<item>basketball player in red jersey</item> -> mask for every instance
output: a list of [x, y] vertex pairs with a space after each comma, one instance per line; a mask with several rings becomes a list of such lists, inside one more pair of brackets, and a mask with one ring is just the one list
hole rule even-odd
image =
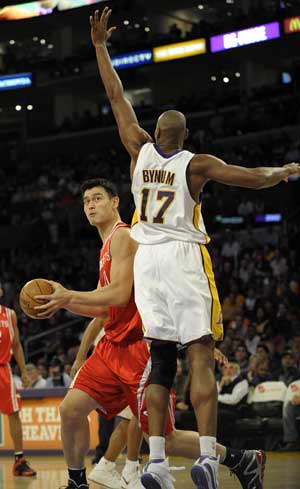
[[[136, 250], [136, 244], [130, 237], [130, 227], [122, 222], [118, 210], [119, 199], [114, 184], [103, 179], [96, 179], [83, 183], [82, 188], [84, 211], [91, 225], [96, 227], [103, 243], [99, 261], [99, 278], [98, 289], [93, 292], [83, 292], [84, 297], [103, 295], [103, 302], [97, 300], [93, 306], [68, 304], [66, 308], [75, 313], [94, 318], [94, 324], [104, 315], [105, 320], [104, 325], [105, 335], [98, 343], [93, 353], [78, 372], [60, 408], [62, 427], [62, 439], [65, 457], [69, 468], [69, 476], [68, 489], [84, 489], [88, 488], [83, 460], [89, 448], [89, 429], [87, 417], [90, 412], [95, 409], [108, 418], [114, 417], [129, 405], [137, 418], [138, 408], [137, 392], [140, 387], [142, 377], [148, 364], [149, 356], [147, 345], [143, 338], [143, 333], [141, 319], [135, 305], [133, 294], [133, 261]], [[141, 433], [135, 417], [129, 424], [127, 448], [127, 459], [123, 474], [124, 478], [123, 487], [133, 489], [140, 488], [138, 461]], [[55, 291], [44, 315], [52, 314], [60, 307], [48, 310], [57, 295], [66, 289], [54, 283]], [[145, 430], [146, 416], [142, 415], [141, 420], [142, 426]], [[169, 420], [168, 433], [174, 428]]]
[[[69, 469], [69, 489], [87, 489], [87, 484], [84, 466], [84, 459], [89, 447], [89, 428], [87, 418], [90, 411], [97, 409], [108, 418], [113, 417], [129, 404], [135, 417], [130, 421], [127, 446], [127, 461], [120, 481], [114, 467], [115, 460], [121, 448], [117, 442], [109, 450], [109, 455], [105, 454], [104, 461], [92, 471], [91, 480], [102, 483], [105, 475], [105, 485], [114, 489], [128, 488], [141, 489], [138, 469], [139, 431], [136, 425], [136, 417], [138, 416], [144, 433], [148, 434], [147, 411], [145, 400], [145, 388], [147, 384], [151, 367], [148, 348], [145, 341], [141, 340], [143, 334], [141, 321], [132, 297], [133, 282], [132, 269], [136, 246], [128, 234], [126, 227], [121, 221], [117, 208], [118, 199], [114, 185], [102, 178], [85, 182], [82, 187], [85, 213], [91, 225], [96, 226], [103, 241], [103, 247], [100, 254], [100, 288], [91, 292], [80, 292], [67, 290], [56, 282], [52, 282], [55, 292], [48, 296], [36, 296], [51, 301], [45, 305], [36, 308], [42, 310], [41, 317], [49, 317], [62, 307], [81, 315], [94, 318], [86, 329], [83, 349], [86, 353], [99, 332], [103, 321], [100, 316], [108, 314], [104, 328], [106, 334], [98, 343], [91, 357], [85, 362], [75, 378], [74, 383], [61, 406], [62, 436], [64, 450]], [[261, 489], [264, 464], [264, 459], [255, 455], [262, 453], [257, 451], [234, 450], [218, 445], [217, 449], [222, 463], [235, 472], [241, 482], [243, 489], [253, 489], [254, 482], [257, 489]], [[178, 455], [194, 458], [199, 451], [198, 433], [194, 432], [175, 430], [173, 424], [175, 399], [171, 397], [169, 407], [166, 426], [167, 444], [166, 449], [169, 455]], [[241, 461], [246, 458], [251, 460], [251, 471], [244, 476]], [[107, 310], [105, 301], [115, 304]], [[101, 472], [101, 480], [97, 477]]]
[[[17, 318], [15, 312], [11, 309], [0, 304], [0, 404], [0, 412], [5, 415], [8, 415], [10, 433], [13, 441], [15, 452], [15, 463], [13, 467], [13, 474], [16, 476], [33, 476], [37, 474], [28, 464], [23, 453], [23, 439], [21, 422], [19, 414], [21, 407], [21, 399], [19, 394], [17, 393], [9, 363], [13, 352], [21, 373], [23, 385], [26, 389], [30, 384], [30, 380], [27, 374], [25, 364], [23, 349], [19, 337], [19, 331], [17, 325]], [[0, 299], [3, 295], [3, 290], [0, 285]]]

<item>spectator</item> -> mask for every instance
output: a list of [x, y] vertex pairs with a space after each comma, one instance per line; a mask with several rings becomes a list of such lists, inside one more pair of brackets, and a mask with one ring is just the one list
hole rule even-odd
[[46, 387], [68, 387], [71, 383], [71, 378], [68, 374], [64, 373], [64, 366], [62, 362], [58, 358], [54, 357], [50, 363], [49, 368], [49, 376], [46, 381]]
[[221, 379], [217, 384], [218, 390], [218, 440], [224, 443], [228, 436], [230, 437], [234, 428], [235, 420], [241, 416], [241, 412], [242, 406], [246, 404], [249, 391], [248, 381], [242, 378], [239, 365], [234, 362], [230, 362], [223, 367], [223, 375]]
[[219, 405], [235, 406], [236, 407], [246, 400], [248, 395], [249, 390], [248, 381], [242, 378], [239, 364], [235, 362], [230, 362], [223, 367], [223, 375], [218, 385], [218, 399]]
[[300, 371], [295, 367], [293, 355], [292, 351], [288, 350], [282, 354], [281, 361], [281, 368], [273, 375], [276, 380], [284, 382], [286, 386], [287, 386], [294, 381], [298, 379], [300, 379]]
[[227, 321], [234, 320], [236, 316], [240, 311], [241, 307], [242, 306], [244, 302], [244, 298], [241, 294], [237, 294], [234, 292], [230, 292], [229, 296], [226, 297], [223, 302], [222, 307], [223, 317], [225, 321]]
[[251, 355], [250, 359], [249, 360], [249, 364], [248, 368], [247, 375], [246, 377], [250, 385], [252, 385], [252, 383], [256, 370], [258, 360], [258, 356], [256, 355]]
[[28, 376], [30, 380], [30, 384], [29, 384], [28, 388], [35, 388], [33, 389], [45, 388], [46, 386], [47, 381], [41, 376], [36, 366], [32, 363], [28, 363], [27, 365], [26, 363], [26, 369]]
[[286, 402], [283, 407], [283, 424], [284, 440], [285, 444], [282, 450], [285, 451], [300, 451], [300, 440], [298, 430], [297, 431], [296, 419], [300, 417], [300, 380], [293, 383], [293, 387], [295, 386], [293, 395], [290, 401]]
[[39, 373], [43, 379], [47, 379], [48, 377], [48, 369], [46, 364], [41, 362], [37, 365], [38, 374]]
[[272, 381], [273, 379], [269, 369], [269, 363], [267, 360], [263, 359], [259, 359], [257, 362], [255, 372], [253, 376], [253, 378], [251, 382], [251, 385], [255, 387], [260, 384], [267, 381]]
[[260, 338], [256, 333], [255, 329], [253, 326], [249, 326], [247, 331], [247, 335], [245, 340], [245, 344], [249, 353], [252, 355], [253, 355], [256, 353], [258, 344], [260, 343]]
[[234, 237], [233, 233], [227, 230], [225, 238], [225, 241], [222, 247], [221, 254], [222, 257], [236, 259], [238, 255], [240, 250], [240, 246], [238, 242]]
[[249, 364], [248, 358], [248, 354], [247, 350], [245, 346], [241, 344], [237, 348], [234, 354], [235, 361], [236, 361], [239, 366], [241, 376], [245, 378], [248, 370]]

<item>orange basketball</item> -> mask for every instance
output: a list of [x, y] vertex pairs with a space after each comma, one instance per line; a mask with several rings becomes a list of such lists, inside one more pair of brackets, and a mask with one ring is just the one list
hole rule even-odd
[[38, 278], [30, 281], [26, 283], [23, 287], [20, 292], [19, 299], [19, 303], [21, 308], [26, 315], [34, 319], [42, 319], [38, 317], [38, 311], [34, 309], [35, 306], [43, 304], [48, 301], [39, 300], [33, 299], [37, 295], [47, 294], [52, 294], [53, 290], [52, 286], [46, 279]]

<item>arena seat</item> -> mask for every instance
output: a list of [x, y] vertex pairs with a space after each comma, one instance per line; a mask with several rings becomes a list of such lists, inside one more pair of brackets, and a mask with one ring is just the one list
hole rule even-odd
[[255, 448], [264, 448], [267, 450], [272, 450], [276, 449], [282, 439], [283, 432], [282, 427], [282, 408], [286, 396], [287, 388], [283, 382], [265, 382], [257, 386], [254, 391], [250, 404], [252, 417], [248, 417], [237, 420], [235, 430], [236, 434], [234, 438], [234, 445], [238, 448], [244, 447]]

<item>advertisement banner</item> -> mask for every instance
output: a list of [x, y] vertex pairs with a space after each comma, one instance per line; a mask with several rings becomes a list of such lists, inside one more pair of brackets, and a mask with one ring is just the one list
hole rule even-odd
[[300, 16], [295, 17], [289, 18], [284, 20], [284, 32], [287, 34], [291, 34], [296, 32], [300, 32]]
[[154, 62], [161, 62], [173, 60], [202, 54], [206, 53], [206, 41], [203, 37], [203, 39], [197, 39], [190, 41], [183, 42], [171, 44], [153, 48], [153, 56]]
[[139, 66], [147, 64], [152, 63], [152, 52], [149, 48], [148, 50], [139, 51], [118, 55], [111, 57], [113, 67], [116, 69], [122, 69]]
[[8, 90], [24, 88], [29, 87], [32, 85], [32, 74], [30, 73], [19, 73], [21, 74], [17, 74], [2, 76], [0, 76], [0, 90]]
[[13, 5], [0, 6], [0, 20], [19, 20], [31, 18], [51, 14], [55, 11], [62, 11], [90, 5], [104, 1], [105, 0], [36, 0], [38, 1], [29, 2]]
[[280, 27], [279, 22], [274, 22], [266, 24], [258, 26], [249, 28], [242, 30], [214, 36], [210, 38], [210, 48], [212, 53], [240, 47], [247, 45], [258, 43], [281, 37], [280, 36]]
[[[62, 450], [60, 430], [60, 421], [59, 406], [63, 399], [57, 396], [52, 398], [32, 399], [22, 399], [22, 409], [20, 413], [22, 424], [24, 446], [24, 450]], [[0, 453], [4, 450], [13, 450], [13, 444], [9, 432], [8, 416], [0, 415]], [[98, 415], [94, 410], [89, 416], [91, 442], [91, 448], [95, 448], [98, 443]]]

